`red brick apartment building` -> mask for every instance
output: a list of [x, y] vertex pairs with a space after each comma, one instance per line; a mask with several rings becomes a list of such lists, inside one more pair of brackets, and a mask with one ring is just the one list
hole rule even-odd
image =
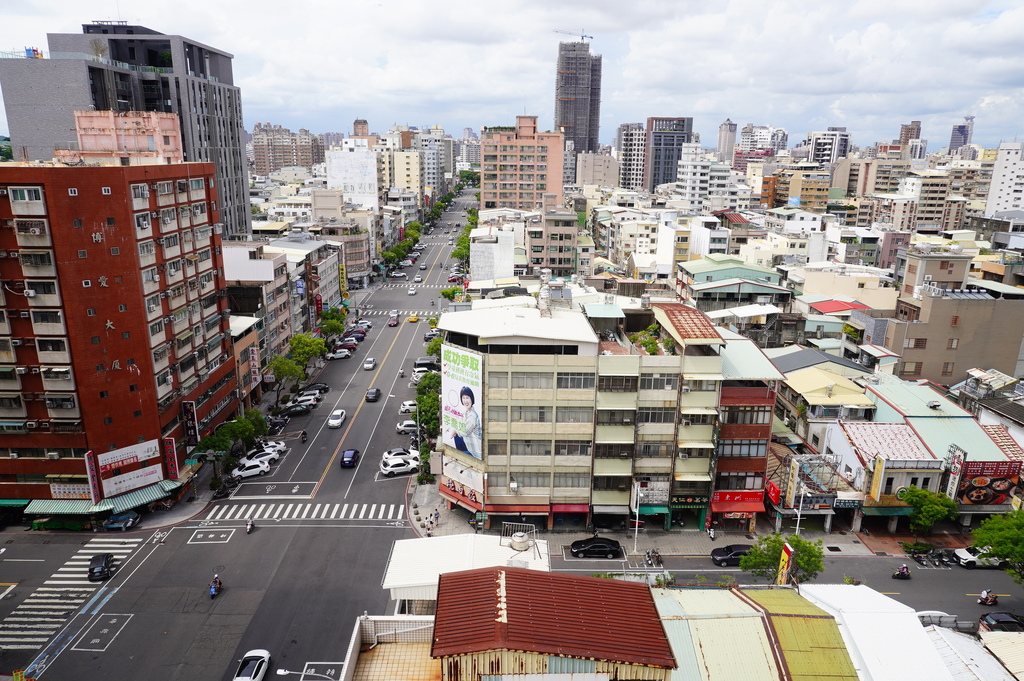
[[213, 164], [69, 166], [39, 162], [0, 164], [0, 500], [36, 500], [26, 512], [94, 513], [100, 510], [120, 510], [172, 494], [179, 485], [187, 447], [236, 409], [235, 376], [230, 359], [230, 337]]

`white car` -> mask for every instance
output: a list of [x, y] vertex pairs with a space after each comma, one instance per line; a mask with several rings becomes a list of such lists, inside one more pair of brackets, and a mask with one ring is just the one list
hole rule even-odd
[[427, 268], [427, 267], [426, 263], [424, 263], [419, 266], [420, 271], [421, 270], [426, 270]]
[[973, 569], [977, 567], [986, 568], [998, 568], [1001, 561], [997, 558], [988, 555], [983, 547], [968, 546], [967, 547], [954, 550], [954, 557], [960, 565], [968, 569]]
[[399, 315], [399, 311], [396, 309], [394, 309], [389, 312], [389, 316], [392, 317], [396, 317]]
[[268, 462], [264, 461], [251, 461], [243, 465], [240, 461], [238, 467], [231, 472], [231, 477], [242, 479], [255, 476], [262, 476], [269, 472], [270, 466]]
[[395, 448], [383, 452], [382, 459], [384, 461], [397, 460], [395, 459], [411, 461], [417, 464], [420, 462], [420, 455], [407, 449], [401, 448]]
[[255, 649], [247, 652], [240, 661], [235, 674], [232, 678], [232, 681], [265, 681], [271, 662], [271, 656], [268, 650], [261, 649]]
[[252, 462], [264, 461], [270, 464], [279, 460], [281, 454], [279, 451], [271, 450], [264, 450], [252, 452], [245, 457], [239, 460], [238, 466], [242, 467], [246, 466]]
[[376, 368], [376, 362], [375, 358], [365, 358], [363, 365], [363, 370], [369, 371]]
[[417, 462], [414, 462], [408, 459], [393, 458], [388, 460], [382, 460], [379, 467], [381, 473], [388, 477], [392, 477], [397, 474], [403, 474], [417, 471], [419, 466]]
[[409, 434], [417, 432], [418, 429], [416, 421], [410, 420], [406, 420], [396, 424], [396, 432], [399, 434]]
[[287, 444], [283, 441], [263, 440], [264, 441], [259, 441], [252, 451], [266, 450], [266, 449], [282, 451], [288, 448]]
[[407, 413], [412, 413], [417, 409], [417, 405], [416, 401], [410, 401], [405, 401], [400, 405], [399, 412], [400, 414]]
[[373, 328], [372, 322], [368, 320], [361, 320], [356, 322], [356, 326], [362, 327], [369, 330]]
[[407, 274], [403, 272], [393, 272], [390, 276], [393, 278], [407, 278]]
[[320, 404], [320, 400], [313, 396], [297, 396], [283, 406], [286, 408], [301, 405], [314, 408]]
[[408, 295], [413, 296], [411, 295], [416, 295], [418, 289], [410, 287], [408, 290]]
[[421, 275], [418, 274], [414, 277], [413, 282], [416, 283], [421, 283], [423, 279]]
[[351, 357], [352, 353], [350, 350], [344, 349], [340, 349], [333, 352], [328, 353], [325, 355], [325, 359], [330, 360], [345, 359]]
[[330, 428], [339, 428], [344, 424], [347, 415], [345, 409], [337, 409], [332, 412], [328, 418], [327, 425]]

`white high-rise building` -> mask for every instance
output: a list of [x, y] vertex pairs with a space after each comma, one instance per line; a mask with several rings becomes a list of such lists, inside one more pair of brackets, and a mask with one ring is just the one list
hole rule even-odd
[[809, 133], [802, 146], [809, 148], [809, 161], [817, 163], [836, 163], [838, 159], [847, 157], [850, 149], [851, 137], [844, 127], [829, 127], [824, 131], [815, 131]]
[[381, 206], [381, 192], [387, 188], [381, 186], [381, 178], [379, 152], [369, 149], [367, 140], [353, 139], [345, 139], [341, 148], [334, 148], [325, 152], [327, 176], [327, 189], [341, 189], [345, 202], [375, 211]]
[[772, 149], [775, 155], [788, 147], [788, 133], [785, 129], [764, 125], [755, 125], [748, 123], [740, 131], [739, 139], [736, 144], [735, 150], [750, 151], [757, 149]]
[[990, 216], [998, 212], [1009, 210], [1024, 209], [1024, 161], [1021, 156], [1024, 152], [1024, 143], [1012, 142], [1004, 142], [999, 146], [992, 176], [985, 212]]
[[616, 144], [617, 158], [619, 162], [619, 187], [631, 190], [638, 190], [644, 187], [644, 171], [647, 133], [642, 123], [627, 123], [619, 126]]

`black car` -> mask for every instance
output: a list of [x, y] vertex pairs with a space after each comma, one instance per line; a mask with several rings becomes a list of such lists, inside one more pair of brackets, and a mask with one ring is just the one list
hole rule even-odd
[[280, 413], [281, 416], [289, 416], [287, 417], [310, 414], [314, 406], [310, 404], [298, 404], [282, 409]]
[[1024, 618], [1009, 612], [992, 612], [981, 616], [979, 620], [979, 630], [984, 631], [1024, 632]]
[[366, 391], [365, 398], [365, 402], [375, 402], [379, 400], [383, 392], [380, 389], [372, 388]]
[[331, 391], [331, 387], [325, 383], [312, 383], [300, 389], [299, 393], [308, 391], [315, 390], [321, 393], [321, 394], [325, 394]]
[[711, 553], [711, 558], [715, 565], [720, 567], [730, 565], [738, 566], [743, 556], [745, 556], [751, 548], [751, 545], [739, 544], [716, 548]]
[[353, 467], [358, 463], [359, 457], [359, 450], [350, 448], [344, 450], [341, 456], [340, 463], [340, 467]]
[[424, 334], [423, 338], [424, 342], [428, 342], [432, 340], [441, 336], [441, 333], [435, 329], [432, 329]]
[[113, 573], [113, 568], [114, 556], [110, 553], [105, 553], [92, 556], [89, 563], [88, 574], [88, 581], [103, 581], [109, 578]]
[[609, 559], [618, 558], [622, 556], [622, 547], [618, 541], [597, 536], [573, 542], [570, 546], [570, 551], [573, 557], [601, 557]]

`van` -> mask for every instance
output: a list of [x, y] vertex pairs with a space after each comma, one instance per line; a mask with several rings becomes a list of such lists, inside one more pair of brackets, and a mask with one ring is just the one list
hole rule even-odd
[[414, 361], [413, 366], [414, 369], [426, 369], [432, 371], [440, 371], [437, 358], [432, 357], [419, 357]]

